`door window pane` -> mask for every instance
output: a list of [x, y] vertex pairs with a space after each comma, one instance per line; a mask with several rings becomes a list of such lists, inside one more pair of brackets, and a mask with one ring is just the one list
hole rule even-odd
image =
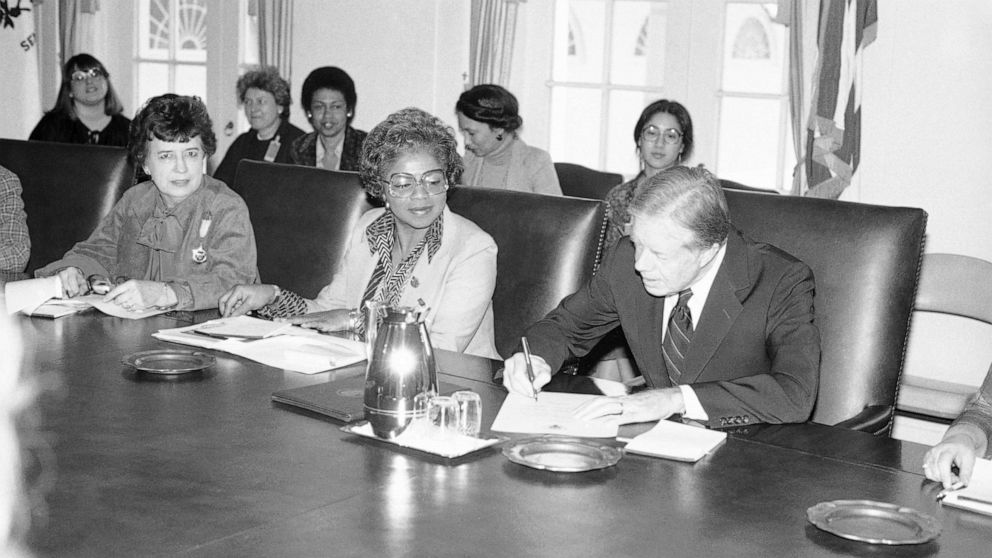
[[159, 95], [169, 91], [169, 65], [164, 63], [142, 62], [138, 64], [137, 81], [137, 88], [138, 102], [136, 106], [141, 107], [151, 97]]
[[625, 0], [616, 2], [614, 6], [612, 25], [612, 40], [610, 74], [610, 82], [615, 85], [649, 86], [660, 87], [664, 82], [664, 67], [667, 18], [667, 3], [659, 2]]
[[194, 95], [199, 96], [205, 103], [207, 96], [207, 86], [206, 67], [201, 65], [193, 65], [179, 64], [175, 66], [175, 93], [183, 95]]
[[594, 83], [602, 80], [603, 70], [603, 57], [605, 14], [605, 3], [601, 0], [572, 0], [558, 2], [556, 6], [555, 29], [555, 49], [553, 75], [555, 81]]
[[[633, 138], [633, 131], [641, 112], [645, 106], [658, 98], [658, 94], [639, 91], [615, 90], [610, 93], [608, 126], [606, 147], [607, 153], [605, 168], [613, 172], [618, 172], [626, 176], [634, 176], [639, 170], [639, 161], [636, 151], [636, 144]], [[597, 167], [597, 160], [582, 163], [593, 168]]]
[[722, 83], [724, 91], [756, 93], [783, 94], [785, 85], [785, 71], [787, 59], [786, 27], [771, 21], [777, 10], [776, 4], [762, 4], [728, 3], [726, 10]]
[[600, 146], [601, 94], [598, 89], [591, 89], [568, 87], [557, 87], [552, 92], [551, 104], [552, 108], [551, 128], [552, 132], [550, 147], [556, 161], [569, 161], [594, 166], [599, 166], [588, 162], [598, 162]]
[[206, 15], [207, 9], [205, 0], [178, 0], [177, 8], [178, 26], [176, 30], [176, 59], [181, 61], [198, 62], [206, 62], [207, 29], [206, 24]]
[[784, 150], [780, 140], [782, 126], [787, 125], [782, 119], [782, 101], [775, 99], [766, 99], [726, 97], [722, 99], [718, 149], [718, 175], [722, 177], [755, 187], [774, 189], [778, 187], [780, 152]]

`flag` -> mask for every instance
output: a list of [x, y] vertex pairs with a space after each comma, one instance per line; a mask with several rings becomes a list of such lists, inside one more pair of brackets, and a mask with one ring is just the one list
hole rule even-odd
[[0, 137], [19, 139], [26, 139], [42, 114], [38, 67], [38, 48], [35, 28], [32, 2], [25, 0], [7, 0], [0, 3], [0, 65], [3, 69], [3, 86], [0, 90]]
[[864, 50], [877, 36], [877, 0], [821, 0], [818, 45], [819, 54], [813, 83], [814, 89], [809, 121], [806, 163], [808, 189], [804, 195], [836, 199], [850, 183], [857, 169], [860, 157], [862, 57]]

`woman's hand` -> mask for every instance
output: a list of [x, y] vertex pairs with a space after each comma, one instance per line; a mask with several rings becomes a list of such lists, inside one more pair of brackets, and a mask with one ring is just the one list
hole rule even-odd
[[103, 299], [104, 302], [112, 302], [127, 310], [141, 311], [150, 308], [167, 308], [176, 304], [178, 300], [172, 289], [164, 282], [144, 280], [129, 280], [117, 286], [105, 295]]
[[79, 295], [86, 294], [89, 290], [89, 285], [81, 270], [76, 267], [68, 267], [58, 271], [56, 275], [60, 280], [62, 285], [62, 297], [74, 297]]
[[277, 288], [273, 285], [238, 285], [232, 288], [222, 295], [219, 300], [219, 309], [222, 316], [226, 317], [243, 315], [250, 311], [258, 309], [273, 302], [277, 295]]
[[[946, 489], [959, 481], [967, 485], [970, 481], [976, 458], [975, 441], [969, 435], [962, 433], [946, 435], [942, 441], [928, 451], [924, 458], [923, 471], [928, 479], [940, 482]], [[952, 471], [952, 466], [956, 466], [959, 470], [956, 476]]]
[[323, 332], [331, 332], [348, 330], [350, 326], [349, 310], [345, 309], [337, 309], [328, 311], [316, 312], [294, 317], [286, 318], [276, 318], [275, 321], [295, 324], [305, 328], [314, 329]]

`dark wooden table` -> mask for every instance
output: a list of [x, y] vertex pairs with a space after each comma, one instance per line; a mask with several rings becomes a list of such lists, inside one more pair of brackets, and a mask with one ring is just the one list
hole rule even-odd
[[[738, 433], [696, 465], [627, 454], [614, 468], [579, 474], [547, 473], [510, 463], [494, 448], [452, 462], [340, 432], [337, 422], [272, 404], [272, 391], [326, 381], [330, 374], [306, 375], [275, 369], [221, 353], [213, 370], [178, 381], [157, 381], [138, 375], [121, 364], [121, 357], [136, 350], [176, 347], [150, 337], [154, 330], [182, 325], [167, 316], [132, 322], [91, 312], [54, 320], [16, 318], [25, 340], [26, 365], [42, 378], [58, 382], [41, 397], [42, 434], [54, 450], [55, 462], [48, 465], [47, 517], [36, 517], [29, 540], [38, 556], [96, 557], [199, 556], [249, 557], [356, 556], [988, 556], [992, 545], [992, 518], [941, 507], [933, 501], [936, 488], [917, 473], [923, 448], [815, 424]], [[884, 547], [848, 541], [820, 531], [806, 522], [806, 508], [833, 499], [872, 499], [909, 506], [938, 518], [944, 531], [936, 541], [920, 546]], [[475, 389], [483, 395], [486, 424], [493, 418], [504, 393], [487, 381], [496, 363], [442, 352], [439, 356], [444, 381]]]

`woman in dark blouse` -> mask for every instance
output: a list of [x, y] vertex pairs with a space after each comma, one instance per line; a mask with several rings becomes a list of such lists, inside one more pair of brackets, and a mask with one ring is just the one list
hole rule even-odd
[[29, 140], [127, 147], [130, 120], [122, 115], [123, 107], [110, 81], [109, 73], [101, 62], [89, 54], [79, 54], [69, 59], [63, 67], [61, 88], [54, 108], [45, 114], [30, 135]]

